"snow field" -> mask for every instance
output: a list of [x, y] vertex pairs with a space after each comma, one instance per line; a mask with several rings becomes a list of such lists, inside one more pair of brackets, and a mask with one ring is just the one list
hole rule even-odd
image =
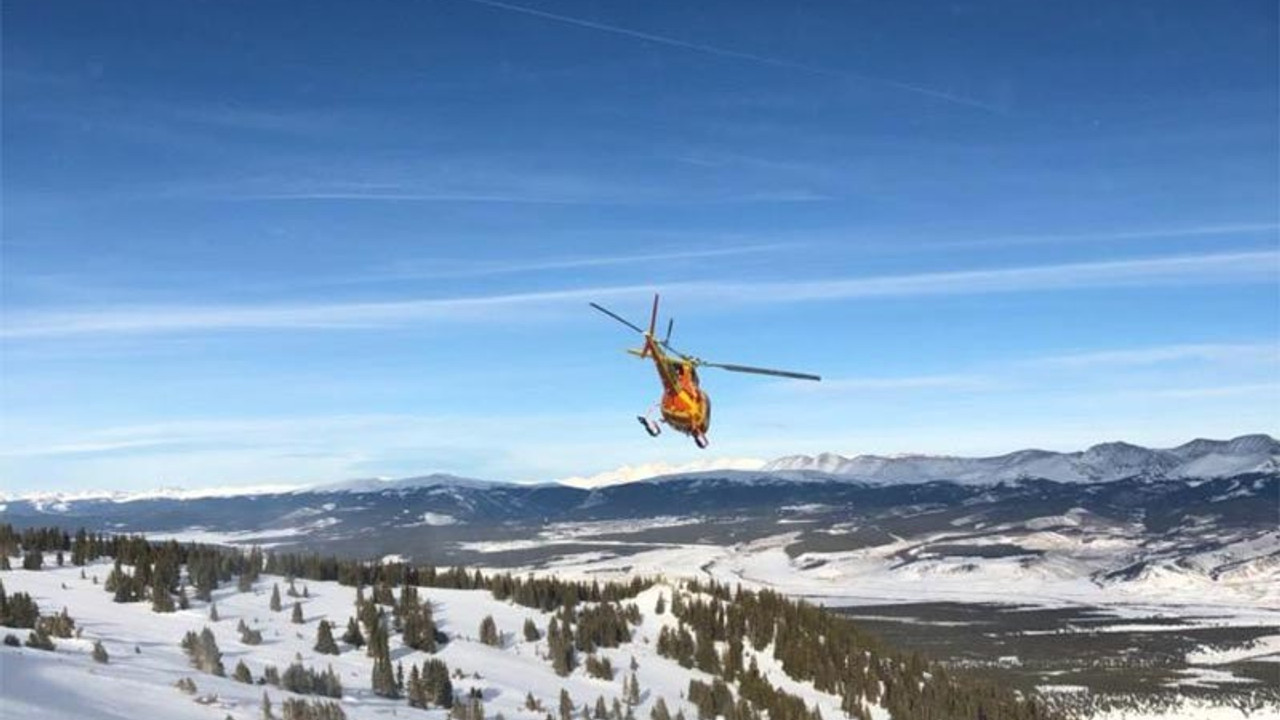
[[[273, 686], [245, 685], [228, 677], [242, 659], [257, 679], [268, 664], [283, 672], [300, 654], [303, 665], [322, 671], [331, 664], [345, 688], [341, 703], [349, 718], [444, 717], [447, 711], [411, 709], [405, 701], [376, 697], [371, 690], [372, 658], [340, 642], [340, 656], [321, 655], [313, 650], [319, 620], [331, 621], [338, 639], [355, 611], [355, 589], [332, 582], [295, 581], [299, 593], [305, 584], [309, 597], [300, 598], [305, 624], [290, 623], [292, 604], [284, 578], [263, 575], [250, 592], [239, 593], [232, 583], [213, 592], [220, 620], [210, 623], [208, 603], [193, 600], [190, 609], [169, 614], [152, 613], [149, 602], [117, 604], [101, 585], [113, 566], [108, 561], [85, 566], [86, 580], [74, 566], [0, 572], [7, 593], [29, 592], [46, 615], [66, 607], [82, 633], [82, 639], [54, 640], [58, 648], [52, 653], [26, 648], [0, 647], [0, 717], [28, 720], [171, 718], [199, 720], [258, 720], [263, 690], [269, 694], [278, 716], [281, 700], [294, 695]], [[487, 718], [501, 713], [510, 719], [542, 720], [548, 711], [556, 713], [560, 688], [567, 689], [578, 709], [603, 695], [607, 704], [622, 696], [622, 683], [634, 655], [642, 693], [635, 717], [646, 718], [658, 697], [664, 697], [673, 715], [679, 710], [694, 719], [697, 711], [681, 699], [692, 676], [709, 682], [711, 677], [656, 655], [658, 629], [675, 622], [670, 613], [658, 617], [652, 613], [659, 593], [670, 601], [671, 587], [659, 584], [634, 600], [645, 616], [629, 645], [599, 652], [615, 665], [613, 682], [589, 677], [581, 665], [567, 678], [556, 676], [545, 656], [546, 641], [526, 642], [521, 631], [527, 617], [544, 633], [552, 614], [494, 600], [488, 592], [419, 588], [420, 597], [431, 602], [438, 627], [452, 639], [436, 656], [466, 676], [453, 681], [455, 692], [464, 697], [474, 686], [483, 694]], [[179, 644], [184, 634], [207, 626], [215, 634], [228, 678], [201, 673], [191, 667]], [[391, 638], [392, 663], [419, 664], [432, 656], [403, 646], [398, 635]], [[478, 642], [480, 621], [491, 614], [504, 638], [500, 649]], [[173, 686], [185, 676], [197, 684], [198, 696], [216, 694], [218, 700], [203, 706]], [[262, 645], [242, 645], [236, 627], [240, 620], [263, 633]], [[111, 658], [106, 666], [91, 661], [92, 641], [100, 639]], [[269, 602], [273, 582], [281, 586], [282, 611], [271, 612]], [[528, 692], [542, 701], [544, 712], [530, 712], [523, 707]], [[27, 630], [11, 631], [25, 641]]]

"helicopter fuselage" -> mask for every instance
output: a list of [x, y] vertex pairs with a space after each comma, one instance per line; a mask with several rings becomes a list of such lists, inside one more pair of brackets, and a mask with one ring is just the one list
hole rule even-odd
[[697, 370], [693, 363], [686, 360], [673, 358], [667, 355], [653, 338], [647, 336], [645, 349], [638, 354], [652, 358], [663, 387], [663, 392], [660, 402], [660, 409], [664, 423], [680, 432], [691, 436], [703, 444], [710, 424], [711, 403], [709, 395], [700, 387]]

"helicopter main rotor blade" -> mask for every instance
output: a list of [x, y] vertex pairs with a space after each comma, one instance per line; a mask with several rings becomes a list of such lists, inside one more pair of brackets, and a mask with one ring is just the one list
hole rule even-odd
[[700, 361], [699, 364], [703, 366], [723, 369], [734, 372], [747, 373], [783, 377], [797, 379], [819, 381], [821, 380], [820, 376], [810, 374], [730, 364], [715, 363]]
[[600, 305], [593, 302], [588, 304], [595, 309], [607, 315], [630, 328], [643, 336], [645, 333], [643, 329]]

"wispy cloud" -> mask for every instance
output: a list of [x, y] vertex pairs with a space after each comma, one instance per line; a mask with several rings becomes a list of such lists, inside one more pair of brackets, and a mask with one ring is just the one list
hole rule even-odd
[[1280, 224], [1273, 222], [1237, 222], [1176, 227], [1102, 231], [1086, 233], [1019, 235], [932, 243], [936, 247], [1003, 247], [1008, 246], [1086, 243], [1097, 243], [1115, 241], [1204, 237], [1215, 237], [1265, 234], [1274, 239], [1280, 229]]
[[1179, 344], [1142, 348], [1078, 353], [1041, 358], [1031, 362], [1040, 365], [1064, 367], [1089, 368], [1103, 366], [1143, 366], [1186, 361], [1227, 362], [1236, 361], [1256, 361], [1277, 363], [1276, 368], [1280, 370], [1280, 340], [1267, 343], [1204, 344]]
[[[1280, 382], [1274, 383], [1255, 383], [1211, 386], [1180, 388], [1170, 388], [1136, 392], [1140, 397], [1174, 399], [1200, 399], [1222, 397], [1253, 397], [1263, 401], [1280, 399]], [[1280, 418], [1280, 414], [1274, 417]]]
[[731, 285], [722, 283], [715, 288], [719, 296], [774, 301], [794, 301], [882, 297], [1048, 291], [1081, 288], [1234, 282], [1274, 282], [1280, 274], [1280, 252], [1236, 252], [1170, 256], [1101, 262], [1087, 262], [981, 270], [955, 271], [834, 280]]
[[622, 255], [586, 256], [558, 258], [509, 263], [473, 263], [459, 264], [455, 261], [428, 259], [404, 262], [384, 272], [349, 279], [343, 282], [356, 283], [401, 279], [458, 278], [621, 266], [717, 258], [766, 253], [800, 247], [797, 243], [774, 243], [715, 248], [699, 250], [685, 250]]
[[173, 444], [169, 441], [138, 439], [136, 440], [90, 441], [70, 443], [59, 443], [44, 445], [0, 449], [0, 457], [74, 456], [99, 454], [146, 449], [153, 449]]
[[875, 298], [1055, 291], [1085, 288], [1256, 282], [1276, 282], [1280, 254], [1272, 252], [1243, 252], [1158, 257], [1129, 260], [822, 280], [745, 283], [705, 282], [666, 283], [658, 287], [637, 285], [594, 287], [486, 296], [367, 302], [338, 302], [305, 304], [178, 306], [139, 306], [100, 310], [10, 312], [5, 315], [0, 335], [8, 339], [103, 334], [133, 334], [227, 330], [380, 327], [421, 321], [480, 320], [506, 316], [511, 307], [550, 306], [613, 298], [642, 296], [657, 289], [685, 299], [714, 301], [720, 306]]
[[951, 103], [993, 112], [1003, 112], [1002, 108], [979, 100], [933, 88], [882, 77], [838, 70], [780, 58], [730, 49], [707, 43], [693, 42], [667, 36], [589, 20], [495, 0], [464, 0], [470, 3], [553, 21], [559, 23], [598, 31], [698, 53], [825, 77], [874, 84]]
[[620, 206], [663, 205], [667, 206], [810, 203], [829, 201], [832, 196], [805, 189], [771, 189], [738, 191], [734, 190], [676, 194], [661, 190], [653, 191], [620, 190], [612, 193], [599, 188], [561, 189], [538, 187], [532, 182], [530, 188], [495, 188], [471, 190], [453, 190], [446, 187], [434, 188], [410, 185], [378, 188], [343, 188], [319, 187], [297, 190], [269, 190], [261, 191], [229, 189], [221, 193], [220, 198], [235, 201], [293, 202], [330, 201], [405, 203], [545, 205], [555, 206], [600, 205]]

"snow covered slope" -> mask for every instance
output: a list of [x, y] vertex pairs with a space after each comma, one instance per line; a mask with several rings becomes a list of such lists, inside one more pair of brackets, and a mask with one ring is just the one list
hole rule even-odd
[[[250, 592], [238, 593], [233, 584], [213, 592], [219, 619], [211, 623], [208, 603], [193, 601], [190, 609], [169, 614], [152, 613], [149, 602], [118, 604], [92, 578], [105, 579], [111, 563], [95, 563], [85, 568], [87, 579], [80, 579], [80, 567], [49, 568], [39, 571], [14, 570], [0, 573], [7, 593], [29, 592], [46, 615], [65, 607], [83, 633], [80, 639], [55, 639], [55, 652], [0, 646], [0, 718], [29, 720], [128, 720], [148, 718], [187, 720], [259, 720], [264, 689], [271, 699], [278, 717], [284, 699], [303, 697], [271, 685], [246, 684], [195, 670], [178, 645], [186, 631], [213, 630], [228, 677], [241, 660], [257, 679], [269, 663], [282, 671], [299, 657], [304, 665], [322, 671], [331, 665], [343, 684], [342, 708], [351, 720], [403, 717], [445, 718], [448, 711], [410, 709], [403, 699], [382, 699], [371, 692], [372, 662], [365, 652], [340, 643], [341, 655], [321, 655], [313, 649], [320, 620], [335, 622], [338, 637], [355, 611], [355, 589], [332, 582], [305, 582], [308, 597], [300, 599], [305, 622], [293, 625], [287, 596], [283, 612], [272, 612], [268, 606], [273, 582], [285, 587], [284, 578], [263, 575]], [[526, 641], [520, 629], [527, 618], [544, 632], [552, 615], [494, 599], [489, 592], [422, 588], [419, 595], [432, 603], [436, 622], [451, 641], [434, 656], [403, 646], [398, 634], [391, 638], [391, 658], [407, 667], [435, 656], [449, 665], [456, 694], [465, 698], [474, 688], [482, 697], [487, 718], [500, 714], [515, 720], [539, 720], [557, 711], [560, 690], [565, 689], [575, 703], [575, 719], [583, 706], [603, 697], [607, 705], [623, 697], [623, 685], [634, 657], [641, 701], [632, 709], [636, 718], [647, 718], [660, 697], [672, 713], [695, 719], [698, 711], [684, 699], [691, 678], [710, 682], [711, 676], [656, 654], [655, 642], [662, 627], [676, 623], [670, 614], [652, 614], [659, 595], [671, 596], [672, 586], [658, 584], [633, 599], [645, 614], [630, 643], [596, 652], [611, 661], [617, 673], [614, 681], [589, 677], [581, 666], [565, 678], [555, 674], [547, 657], [547, 640]], [[788, 681], [786, 690], [821, 708], [824, 717], [840, 718], [839, 698], [814, 690], [810, 684]], [[477, 639], [483, 617], [492, 615], [502, 636], [502, 647], [490, 647]], [[240, 621], [263, 633], [262, 645], [242, 645], [236, 628]], [[93, 641], [100, 641], [111, 657], [106, 665], [90, 658]], [[197, 686], [196, 696], [181, 693], [173, 683], [189, 677]], [[528, 693], [546, 709], [536, 712], [525, 708]], [[0, 636], [12, 632], [25, 639], [27, 631], [0, 630]], [[195, 702], [201, 697], [217, 696], [208, 705]], [[873, 705], [873, 717], [884, 719], [885, 714]], [[760, 657], [766, 671], [773, 659]]]
[[1080, 452], [1058, 453], [1041, 450], [1024, 450], [993, 457], [977, 458], [913, 455], [888, 457], [872, 455], [849, 457], [828, 453], [813, 456], [797, 455], [780, 458], [765, 465], [764, 470], [809, 470], [845, 477], [885, 482], [923, 482], [941, 480], [969, 483], [991, 483], [1027, 478], [1037, 478], [1063, 482], [1104, 482], [1137, 476], [1155, 478], [1202, 478], [1223, 477], [1255, 472], [1274, 472], [1280, 470], [1280, 442], [1267, 435], [1245, 435], [1228, 441], [1198, 439], [1171, 449], [1151, 449], [1120, 442], [1099, 444]]

